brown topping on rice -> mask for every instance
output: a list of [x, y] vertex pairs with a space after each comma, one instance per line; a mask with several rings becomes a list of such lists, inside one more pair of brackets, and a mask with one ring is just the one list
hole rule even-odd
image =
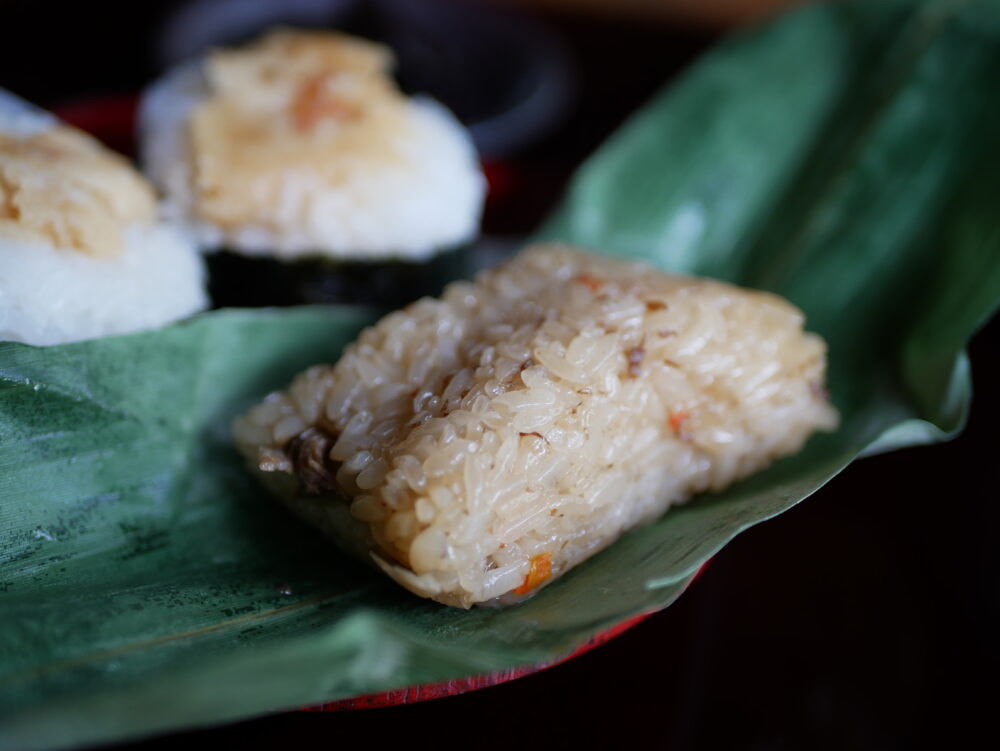
[[407, 101], [391, 80], [392, 53], [385, 47], [331, 32], [307, 32], [282, 29], [242, 48], [215, 51], [204, 65], [211, 95], [195, 109], [190, 125], [195, 208], [200, 217], [223, 228], [257, 225], [273, 214], [289, 184], [338, 188], [355, 164], [396, 161], [393, 133], [397, 130]]
[[0, 132], [0, 236], [17, 241], [47, 243], [59, 248], [71, 249], [95, 257], [116, 257], [124, 248], [124, 232], [132, 223], [148, 223], [154, 219], [155, 207], [153, 193], [145, 179], [123, 158], [82, 132], [64, 125], [55, 126], [24, 138]]

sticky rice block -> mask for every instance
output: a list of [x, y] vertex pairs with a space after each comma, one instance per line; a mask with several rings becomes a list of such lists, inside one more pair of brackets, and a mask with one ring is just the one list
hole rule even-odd
[[279, 30], [246, 47], [215, 51], [207, 59], [182, 67], [154, 86], [144, 99], [140, 114], [145, 168], [163, 192], [167, 215], [194, 228], [203, 246], [286, 259], [318, 257], [342, 260], [422, 259], [465, 242], [476, 235], [485, 189], [475, 150], [465, 130], [445, 108], [430, 99], [403, 97], [388, 74], [393, 60], [387, 48], [337, 33]]
[[125, 159], [84, 134], [0, 89], [0, 339], [47, 345], [156, 327], [191, 314], [206, 307], [202, 263], [192, 240], [157, 219], [152, 188]]
[[707, 280], [668, 275], [637, 263], [612, 260], [562, 246], [535, 246], [475, 281], [450, 284], [440, 300], [425, 298], [367, 328], [336, 365], [314, 367], [300, 375], [285, 392], [272, 394], [234, 424], [235, 440], [255, 471], [292, 509], [358, 553], [368, 554], [383, 571], [416, 594], [460, 607], [489, 601], [508, 602], [524, 597], [616, 540], [623, 532], [659, 517], [667, 508], [705, 490], [719, 490], [801, 447], [812, 432], [834, 428], [839, 418], [824, 394], [825, 343], [803, 329], [803, 313], [777, 296]]

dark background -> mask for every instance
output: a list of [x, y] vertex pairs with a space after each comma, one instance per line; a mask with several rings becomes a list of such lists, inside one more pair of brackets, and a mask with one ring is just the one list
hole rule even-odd
[[[811, 498], [777, 519], [748, 531], [723, 550], [681, 600], [605, 646], [548, 671], [464, 696], [393, 708], [333, 713], [284, 713], [223, 728], [167, 736], [127, 747], [152, 751], [202, 741], [223, 747], [235, 744], [270, 747], [311, 744], [433, 742], [492, 748], [573, 744], [607, 747], [639, 742], [672, 749], [871, 749], [963, 747], [983, 732], [986, 745], [996, 742], [992, 719], [1000, 698], [996, 676], [1000, 663], [1000, 563], [996, 471], [1000, 327], [996, 322], [975, 337], [971, 349], [976, 396], [968, 429], [957, 441], [859, 461]], [[485, 227], [492, 236], [515, 237], [530, 231], [553, 205], [573, 168], [616, 126], [719, 35], [719, 29], [550, 12], [537, 18], [562, 43], [575, 80], [575, 98], [544, 132], [491, 165], [506, 190], [495, 193], [487, 212]], [[0, 1], [4, 40], [0, 48], [0, 84], [46, 107], [111, 93], [133, 93], [158, 73], [156, 33], [175, 3], [51, 3]], [[501, 81], [500, 66], [467, 98], [453, 87], [449, 106], [480, 115]], [[350, 19], [356, 31], [378, 34], [384, 22], [365, 9]]]

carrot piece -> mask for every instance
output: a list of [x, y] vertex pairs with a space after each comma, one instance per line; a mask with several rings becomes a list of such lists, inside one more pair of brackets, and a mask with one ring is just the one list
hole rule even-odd
[[348, 104], [333, 97], [325, 88], [327, 76], [323, 74], [318, 74], [313, 76], [300, 87], [291, 106], [291, 116], [295, 129], [300, 132], [309, 132], [321, 121], [325, 119], [350, 119], [357, 116], [358, 112]]
[[588, 273], [584, 273], [575, 277], [574, 281], [582, 284], [595, 293], [599, 291], [603, 284], [599, 279]]
[[543, 553], [530, 559], [530, 567], [529, 572], [525, 577], [523, 584], [512, 591], [516, 594], [521, 595], [526, 594], [540, 585], [550, 578], [552, 574], [551, 565], [551, 553]]
[[690, 415], [689, 411], [679, 411], [671, 414], [670, 413], [669, 420], [670, 427], [676, 432], [680, 432], [685, 421], [689, 419]]

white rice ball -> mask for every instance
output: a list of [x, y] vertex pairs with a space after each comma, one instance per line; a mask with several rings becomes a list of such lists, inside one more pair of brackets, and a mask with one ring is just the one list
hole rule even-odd
[[0, 91], [0, 340], [49, 345], [158, 327], [206, 308], [203, 263], [191, 238], [157, 219], [152, 192], [145, 180], [123, 159], [87, 136], [6, 92]]
[[173, 71], [149, 90], [139, 111], [145, 169], [162, 192], [166, 215], [192, 228], [205, 249], [225, 248], [251, 256], [267, 255], [285, 259], [320, 257], [357, 261], [394, 258], [417, 261], [468, 241], [476, 235], [486, 187], [474, 147], [466, 131], [448, 110], [430, 99], [402, 97], [387, 74], [392, 57], [380, 46], [332, 33], [280, 30], [245, 48], [222, 51]]

